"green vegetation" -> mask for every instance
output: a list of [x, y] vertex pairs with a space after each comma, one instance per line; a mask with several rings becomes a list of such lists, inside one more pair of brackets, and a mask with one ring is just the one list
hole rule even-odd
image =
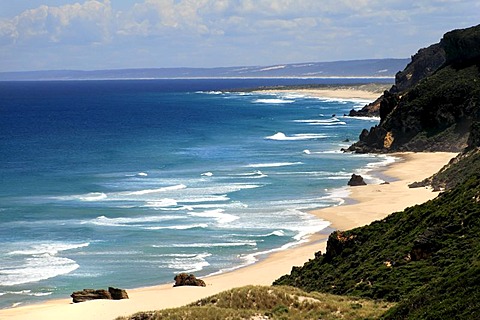
[[[454, 312], [474, 315], [462, 319], [471, 319], [480, 318], [480, 249], [480, 173], [477, 172], [455, 188], [424, 204], [410, 208], [364, 227], [343, 232], [337, 231], [330, 235], [326, 253], [322, 255], [317, 254], [315, 259], [308, 262], [302, 267], [293, 268], [291, 274], [276, 280], [275, 285], [293, 285], [308, 291], [318, 291], [402, 302], [387, 314], [389, 319], [453, 319]], [[430, 317], [433, 313], [438, 317]], [[444, 317], [440, 314], [450, 314]]]
[[437, 173], [431, 177], [420, 182], [416, 182], [410, 185], [410, 187], [422, 187], [431, 185], [434, 189], [439, 190], [444, 189], [448, 190], [453, 188], [459, 184], [463, 183], [465, 179], [479, 172], [480, 172], [480, 149], [474, 148], [474, 149], [467, 151], [452, 159], [450, 163]]
[[394, 304], [350, 297], [344, 297], [318, 293], [307, 293], [297, 288], [282, 286], [273, 287], [259, 286], [247, 286], [226, 291], [181, 308], [139, 313], [127, 318], [118, 318], [118, 320], [149, 320], [172, 319], [200, 319], [204, 320], [217, 319], [294, 319], [300, 320], [309, 319], [376, 319]]

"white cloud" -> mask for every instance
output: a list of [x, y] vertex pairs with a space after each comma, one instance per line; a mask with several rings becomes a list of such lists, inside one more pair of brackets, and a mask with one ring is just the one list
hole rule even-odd
[[135, 35], [138, 31], [142, 36], [151, 35], [160, 35], [174, 30], [178, 32], [189, 32], [203, 34], [210, 32], [208, 26], [204, 23], [199, 11], [209, 5], [211, 1], [207, 0], [184, 0], [180, 1], [168, 0], [146, 0], [142, 3], [136, 3], [130, 12], [120, 12], [118, 16], [119, 29], [118, 32], [121, 35]]
[[102, 2], [94, 0], [88, 0], [81, 4], [77, 3], [54, 7], [50, 7], [45, 5], [32, 9], [26, 10], [19, 15], [11, 19], [5, 19], [0, 21], [1, 35], [4, 39], [7, 38], [15, 42], [23, 43], [29, 41], [62, 42], [60, 41], [74, 42], [80, 44], [85, 43], [106, 41], [109, 37], [111, 20], [111, 6], [109, 0], [105, 0]]
[[[55, 59], [59, 64], [51, 67], [84, 68], [161, 66], [208, 66], [260, 64], [382, 57], [408, 57], [422, 47], [438, 41], [443, 33], [454, 28], [467, 27], [478, 23], [478, 11], [480, 7], [478, 0], [420, 0], [411, 2], [398, 0], [123, 0], [56, 0], [57, 6], [38, 5], [27, 10], [24, 3], [17, 12], [11, 8], [7, 12], [18, 15], [0, 18], [0, 69], [14, 68], [14, 61], [25, 69], [33, 55], [39, 64], [43, 58], [43, 66]], [[28, 0], [37, 4], [43, 0]]]

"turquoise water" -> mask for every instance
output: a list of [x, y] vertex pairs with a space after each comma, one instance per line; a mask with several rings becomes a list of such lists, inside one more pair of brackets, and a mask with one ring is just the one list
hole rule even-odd
[[330, 224], [307, 213], [311, 209], [341, 204], [348, 195], [344, 187], [353, 172], [362, 174], [372, 181], [369, 171], [392, 160], [384, 156], [343, 154], [338, 150], [349, 145], [344, 139], [355, 140], [362, 128], [374, 125], [379, 120], [342, 117], [352, 108], [362, 107], [367, 101], [311, 98], [307, 96], [287, 94], [274, 95], [234, 92], [234, 88], [244, 88], [273, 84], [289, 84], [288, 80], [157, 80], [149, 81], [25, 82], [0, 83], [0, 148], [2, 160], [0, 170], [0, 308], [68, 296], [74, 290], [112, 286], [130, 288], [171, 282], [177, 272], [193, 272], [198, 276], [227, 271], [253, 263], [267, 253], [288, 248], [305, 240], [308, 235], [325, 229]]

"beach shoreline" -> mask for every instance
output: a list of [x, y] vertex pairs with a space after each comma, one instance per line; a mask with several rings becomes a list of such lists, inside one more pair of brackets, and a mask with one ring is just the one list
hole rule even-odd
[[337, 86], [330, 86], [310, 88], [309, 87], [289, 88], [288, 87], [282, 88], [263, 88], [258, 90], [254, 90], [255, 93], [270, 94], [294, 94], [317, 98], [330, 99], [336, 99], [367, 100], [372, 102], [382, 95], [384, 90], [388, 89], [389, 85], [371, 84], [367, 85], [359, 85], [345, 86], [341, 85]]
[[[33, 319], [94, 319], [98, 318], [113, 319], [119, 316], [126, 316], [141, 311], [178, 307], [226, 290], [247, 285], [270, 285], [275, 279], [290, 272], [293, 266], [300, 266], [314, 257], [315, 252], [325, 252], [327, 235], [319, 233], [311, 236], [308, 242], [282, 251], [275, 252], [254, 264], [228, 272], [203, 278], [207, 285], [205, 288], [197, 287], [174, 287], [170, 284], [127, 290], [131, 299], [114, 301], [110, 300], [99, 300], [75, 304], [71, 303], [71, 299], [52, 300], [43, 303], [0, 310], [0, 318], [16, 320]], [[412, 153], [392, 154], [399, 160], [384, 167], [375, 169], [390, 180], [388, 184], [374, 184], [356, 187], [349, 187], [350, 196], [354, 203], [309, 211], [321, 219], [329, 221], [333, 229], [346, 230], [361, 226], [383, 218], [393, 212], [400, 211], [408, 207], [428, 201], [439, 195], [428, 188], [409, 189], [407, 184], [427, 178], [444, 166], [456, 153]]]
[[[328, 235], [324, 231], [310, 236], [308, 241], [287, 249], [273, 252], [261, 258], [255, 263], [226, 272], [205, 277], [206, 287], [181, 287], [173, 288], [173, 283], [133, 289], [127, 289], [130, 299], [126, 300], [98, 300], [76, 304], [69, 299], [50, 300], [45, 302], [0, 310], [0, 319], [24, 320], [29, 319], [67, 319], [78, 320], [103, 318], [104, 319], [114, 319], [119, 316], [127, 316], [137, 312], [177, 307], [184, 305], [231, 288], [249, 285], [268, 285], [281, 276], [290, 272], [293, 266], [300, 266], [314, 257], [315, 252], [325, 252]], [[313, 210], [310, 213], [331, 223], [327, 230], [337, 229], [344, 230], [361, 226], [382, 218], [393, 212], [402, 210], [410, 206], [422, 203], [438, 195], [427, 188], [409, 189], [408, 184], [431, 176], [457, 154], [450, 153], [406, 153], [393, 155], [398, 160], [383, 167], [373, 169], [374, 173], [386, 180], [388, 184], [374, 184], [358, 187], [349, 187], [348, 200], [343, 205]], [[381, 94], [380, 89], [374, 90], [367, 87], [341, 87], [278, 89], [264, 90], [260, 92], [268, 94], [296, 94], [320, 98], [374, 100]]]

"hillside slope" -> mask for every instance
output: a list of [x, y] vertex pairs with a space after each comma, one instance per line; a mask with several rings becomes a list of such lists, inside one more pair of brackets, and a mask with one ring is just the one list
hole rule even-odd
[[[317, 291], [396, 301], [400, 301], [399, 306], [387, 314], [389, 319], [454, 319], [463, 312], [466, 319], [476, 319], [480, 318], [480, 262], [480, 172], [453, 189], [442, 194], [436, 199], [391, 215], [383, 220], [375, 222], [368, 226], [347, 231], [337, 231], [331, 234], [328, 241], [326, 254], [316, 254], [316, 258], [308, 262], [302, 267], [293, 268], [291, 274], [276, 280], [275, 285], [292, 285], [308, 291]], [[457, 287], [458, 281], [462, 282], [462, 288]], [[440, 311], [446, 317], [438, 317]]]

